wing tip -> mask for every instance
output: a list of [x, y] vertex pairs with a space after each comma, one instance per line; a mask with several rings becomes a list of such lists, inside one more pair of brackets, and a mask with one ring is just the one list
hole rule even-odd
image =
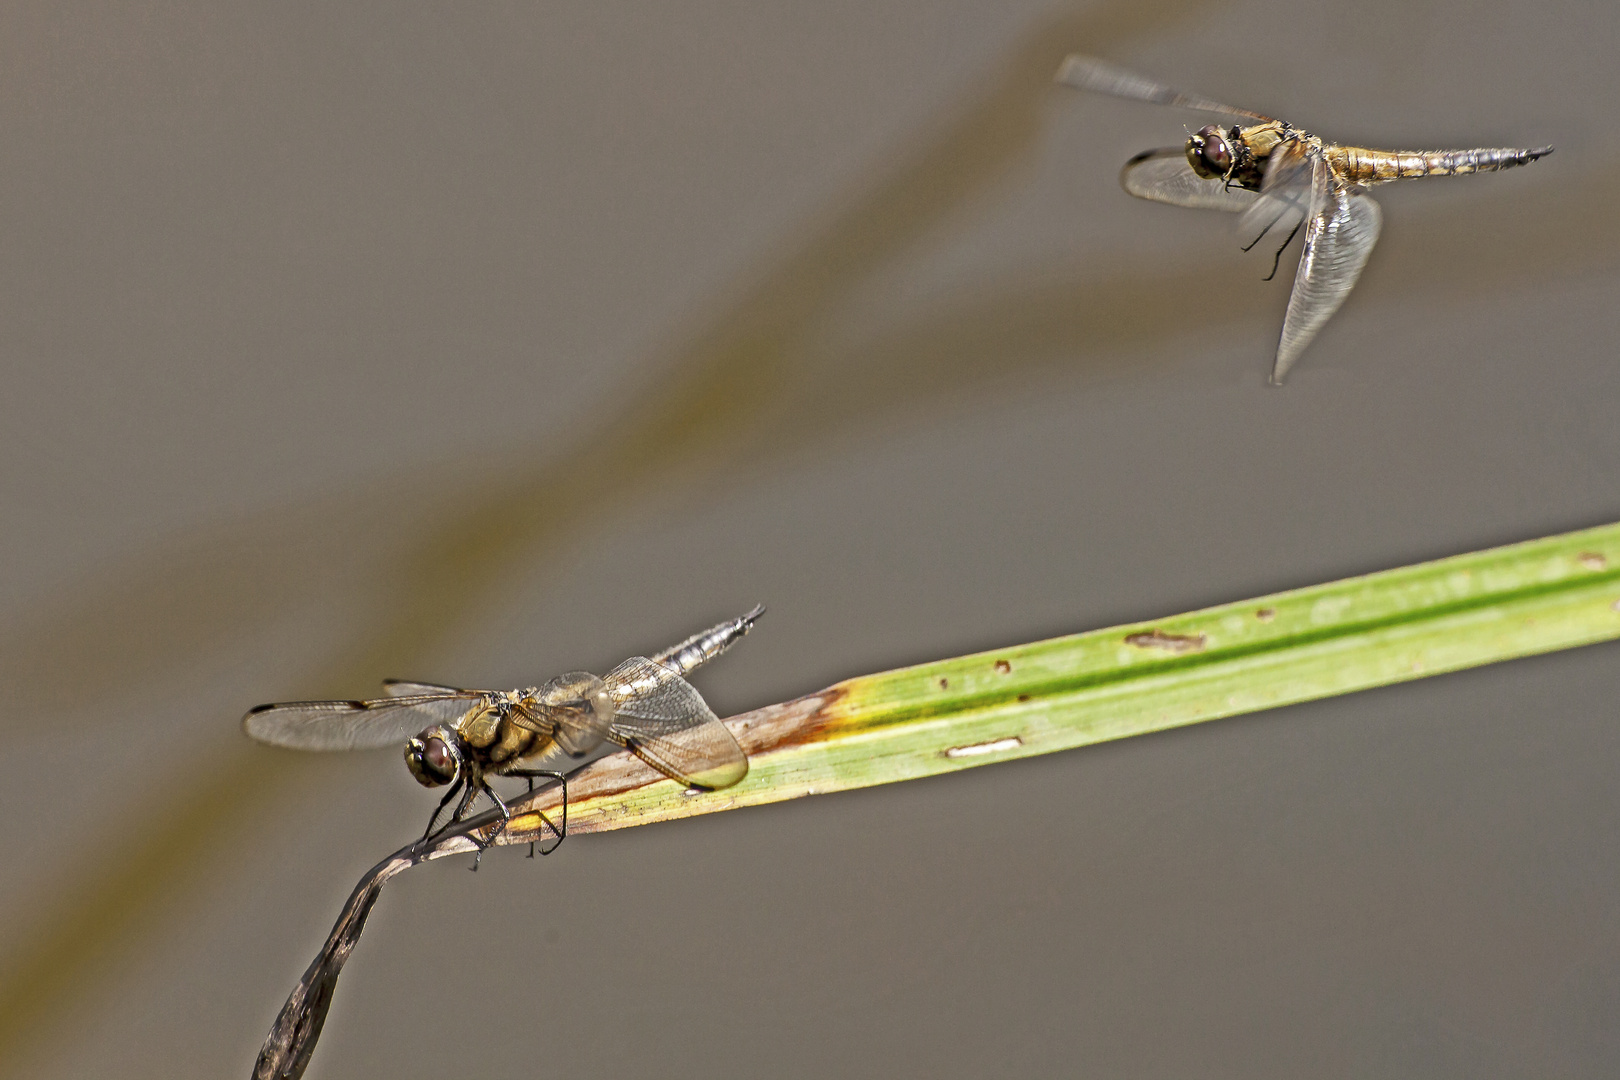
[[714, 791], [732, 787], [746, 777], [749, 771], [748, 759], [743, 755], [739, 760], [715, 767], [698, 774], [685, 778], [690, 786], [709, 791]]
[[1267, 380], [1267, 385], [1281, 389], [1288, 373], [1297, 361], [1303, 350], [1303, 346], [1294, 349], [1286, 351], [1280, 347], [1275, 359], [1273, 368]]
[[1054, 76], [1055, 83], [1083, 88], [1083, 83], [1075, 81], [1077, 70], [1095, 65], [1095, 59], [1082, 53], [1070, 53], [1062, 60]]
[[268, 745], [282, 745], [274, 736], [272, 731], [266, 728], [259, 722], [261, 717], [276, 706], [267, 704], [254, 707], [242, 717], [241, 728], [245, 735], [257, 742]]

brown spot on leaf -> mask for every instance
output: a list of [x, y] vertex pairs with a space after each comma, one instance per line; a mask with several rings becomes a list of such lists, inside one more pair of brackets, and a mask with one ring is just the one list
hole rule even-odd
[[1180, 653], [1203, 650], [1207, 642], [1204, 634], [1189, 635], [1171, 634], [1156, 628], [1150, 631], [1126, 635], [1125, 643], [1140, 648], [1160, 649], [1176, 653]]
[[938, 681], [940, 689], [948, 689], [949, 683], [947, 677], [941, 677]]
[[1607, 564], [1607, 558], [1600, 553], [1592, 552], [1583, 552], [1576, 556], [1576, 561], [1584, 568], [1595, 571], [1605, 569]]
[[[1021, 703], [1031, 701], [1031, 695], [1027, 694], [1018, 694], [1016, 700]], [[1620, 610], [1620, 601], [1617, 601], [1617, 610]]]
[[1271, 622], [1276, 616], [1276, 612], [1274, 608], [1267, 607], [1263, 607], [1256, 610], [1255, 617], [1262, 622]]
[[994, 666], [995, 670], [1001, 674], [1009, 674], [1012, 670], [1010, 662], [1002, 659], [995, 661]]

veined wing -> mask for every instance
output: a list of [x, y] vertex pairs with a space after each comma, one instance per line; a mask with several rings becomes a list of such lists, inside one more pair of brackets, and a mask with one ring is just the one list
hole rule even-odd
[[1259, 197], [1251, 203], [1240, 223], [1240, 229], [1245, 235], [1255, 237], [1251, 247], [1263, 236], [1270, 234], [1280, 238], [1290, 236], [1295, 229], [1321, 206], [1326, 196], [1327, 175], [1320, 155], [1303, 139], [1296, 138], [1275, 147], [1270, 154]]
[[453, 724], [484, 698], [478, 691], [456, 691], [452, 694], [439, 693], [388, 697], [376, 699], [292, 702], [257, 706], [243, 718], [244, 731], [258, 741], [288, 748], [310, 750], [348, 750], [399, 746], [424, 729], [437, 724]]
[[602, 701], [605, 685], [602, 679], [587, 672], [579, 671], [556, 676], [540, 689], [532, 704], [526, 704], [513, 712], [511, 719], [518, 726], [541, 734], [570, 756], [583, 756], [611, 737], [612, 701]]
[[1139, 198], [1191, 208], [1239, 212], [1250, 210], [1257, 198], [1256, 193], [1240, 187], [1229, 186], [1222, 179], [1203, 179], [1192, 170], [1183, 147], [1168, 147], [1143, 152], [1130, 159], [1121, 172], [1121, 184], [1128, 193]]
[[1314, 167], [1322, 197], [1308, 220], [1305, 243], [1283, 325], [1271, 382], [1279, 383], [1321, 327], [1342, 304], [1361, 273], [1381, 230], [1381, 209], [1364, 191], [1328, 183], [1326, 163], [1318, 159]]
[[609, 736], [667, 776], [690, 786], [711, 789], [727, 788], [741, 780], [748, 772], [748, 759], [734, 738], [691, 685], [673, 671], [646, 658], [636, 657], [624, 661], [603, 679], [616, 710]]
[[1080, 54], [1073, 54], [1064, 59], [1055, 80], [1065, 85], [1127, 99], [1163, 105], [1187, 108], [1229, 116], [1249, 118], [1265, 122], [1274, 119], [1245, 109], [1235, 108], [1202, 96], [1173, 88], [1102, 60]]
[[391, 697], [428, 696], [447, 696], [474, 693], [457, 687], [406, 680], [387, 679], [383, 684], [385, 693]]

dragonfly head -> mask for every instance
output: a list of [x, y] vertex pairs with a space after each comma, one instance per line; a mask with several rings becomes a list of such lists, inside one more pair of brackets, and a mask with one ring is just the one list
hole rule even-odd
[[405, 749], [405, 760], [413, 776], [424, 786], [433, 787], [451, 783], [459, 776], [463, 766], [459, 740], [453, 731], [443, 726], [435, 726], [426, 729], [408, 743]]
[[1215, 125], [1207, 125], [1190, 136], [1187, 143], [1186, 155], [1190, 165], [1196, 174], [1205, 179], [1224, 179], [1230, 174], [1234, 158], [1228, 142], [1228, 136]]

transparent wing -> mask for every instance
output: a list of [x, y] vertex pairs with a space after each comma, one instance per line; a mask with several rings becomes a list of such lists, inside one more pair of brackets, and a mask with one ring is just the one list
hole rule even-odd
[[390, 680], [384, 680], [383, 686], [386, 694], [391, 697], [461, 695], [468, 692], [456, 687], [405, 680]]
[[1263, 236], [1287, 237], [1321, 205], [1327, 180], [1325, 172], [1318, 174], [1318, 165], [1326, 165], [1307, 142], [1297, 138], [1274, 148], [1270, 154], [1259, 197], [1250, 204], [1240, 222], [1240, 230], [1257, 244]]
[[1128, 193], [1139, 198], [1191, 208], [1239, 212], [1250, 210], [1258, 197], [1254, 192], [1238, 187], [1229, 187], [1223, 180], [1200, 178], [1189, 165], [1184, 147], [1168, 147], [1143, 152], [1130, 159], [1121, 172], [1121, 184]]
[[1230, 116], [1269, 121], [1274, 119], [1245, 109], [1235, 108], [1202, 96], [1173, 88], [1102, 60], [1079, 54], [1072, 54], [1063, 61], [1055, 80], [1065, 85], [1122, 98], [1175, 107], [1181, 107]]
[[644, 657], [633, 657], [618, 666], [603, 679], [615, 708], [610, 737], [668, 776], [690, 786], [713, 789], [731, 786], [748, 774], [748, 760], [740, 746], [691, 685], [673, 671]]
[[1381, 228], [1381, 211], [1377, 203], [1361, 190], [1328, 184], [1325, 161], [1317, 164], [1323, 195], [1308, 222], [1305, 243], [1283, 325], [1271, 382], [1279, 384], [1317, 332], [1342, 304], [1358, 278], [1376, 242]]
[[512, 719], [519, 727], [534, 731], [553, 739], [561, 750], [576, 758], [588, 753], [610, 736], [611, 702], [602, 703], [599, 696], [605, 687], [603, 680], [587, 672], [573, 672], [552, 678], [539, 692], [532, 705], [523, 707], [513, 714]]
[[376, 748], [401, 745], [427, 727], [437, 724], [453, 724], [481, 701], [483, 695], [475, 691], [458, 691], [454, 695], [438, 694], [389, 697], [363, 701], [313, 701], [258, 705], [243, 718], [245, 733], [259, 741], [287, 748], [310, 750], [343, 750]]

